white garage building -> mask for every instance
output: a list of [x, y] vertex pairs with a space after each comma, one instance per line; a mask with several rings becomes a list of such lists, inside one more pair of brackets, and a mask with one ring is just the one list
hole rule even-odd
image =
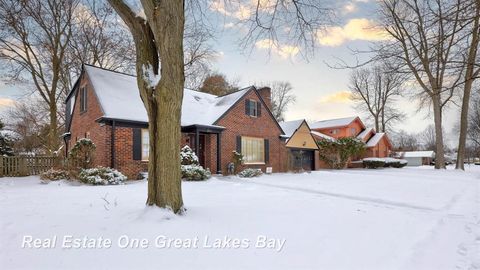
[[406, 166], [415, 166], [430, 165], [433, 160], [434, 160], [435, 156], [435, 152], [433, 151], [407, 151], [409, 152], [404, 152], [401, 154], [402, 158], [408, 161], [408, 165]]

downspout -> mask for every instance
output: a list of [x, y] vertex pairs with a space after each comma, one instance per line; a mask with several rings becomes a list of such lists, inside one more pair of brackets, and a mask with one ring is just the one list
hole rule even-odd
[[112, 120], [111, 135], [111, 168], [115, 168], [115, 138], [116, 124], [115, 120]]

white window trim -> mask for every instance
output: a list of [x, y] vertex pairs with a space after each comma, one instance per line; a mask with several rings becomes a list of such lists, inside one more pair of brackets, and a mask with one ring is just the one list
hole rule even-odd
[[[144, 137], [144, 133], [147, 133], [148, 136], [148, 129], [141, 129], [141, 161], [147, 161], [145, 162], [149, 161], [149, 154], [150, 154], [148, 150], [148, 155], [146, 158], [144, 155], [144, 141], [143, 143]], [[150, 143], [150, 139], [149, 137], [149, 141]], [[148, 146], [149, 148], [149, 143]]]
[[249, 139], [254, 140], [261, 141], [263, 148], [261, 157], [263, 161], [258, 161], [248, 162], [246, 161], [242, 163], [245, 165], [265, 165], [265, 143], [263, 138], [246, 136], [242, 136], [242, 154], [245, 158], [245, 154], [243, 153], [244, 141], [243, 139]]

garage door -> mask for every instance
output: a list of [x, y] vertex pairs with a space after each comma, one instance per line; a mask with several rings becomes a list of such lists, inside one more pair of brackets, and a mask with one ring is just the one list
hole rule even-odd
[[293, 169], [297, 170], [301, 169], [306, 170], [314, 170], [314, 151], [312, 150], [291, 150], [291, 154]]

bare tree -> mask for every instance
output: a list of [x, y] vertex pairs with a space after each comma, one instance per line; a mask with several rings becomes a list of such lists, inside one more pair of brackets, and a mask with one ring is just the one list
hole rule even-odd
[[63, 93], [61, 83], [62, 63], [64, 62], [69, 43], [72, 36], [72, 23], [74, 11], [78, 4], [76, 0], [55, 1], [51, 0], [26, 0], [22, 1], [6, 0], [0, 0], [0, 59], [4, 64], [5, 68], [2, 73], [9, 80], [15, 82], [27, 82], [48, 106], [50, 131], [48, 135], [49, 143], [47, 148], [51, 151], [55, 151], [60, 143], [59, 136], [58, 105]]
[[[80, 75], [82, 64], [85, 63], [116, 71], [129, 72], [133, 70], [135, 61], [135, 48], [130, 34], [127, 28], [117, 22], [118, 16], [115, 11], [108, 3], [98, 0], [84, 0], [76, 7], [74, 17], [72, 24], [72, 37], [68, 45], [67, 56], [64, 67], [65, 75], [75, 79]], [[71, 82], [66, 85], [72, 87]]]
[[[461, 52], [456, 46], [460, 38], [459, 32], [461, 27], [458, 18], [462, 10], [461, 0], [450, 1], [434, 0], [381, 0], [381, 8], [384, 28], [393, 39], [380, 48], [381, 56], [393, 59], [400, 64], [397, 71], [412, 75], [419, 87], [418, 96], [422, 106], [431, 105], [435, 127], [436, 147], [436, 160], [435, 169], [445, 168], [444, 145], [442, 126], [443, 111], [452, 99], [456, 87], [461, 79], [461, 72], [450, 73], [453, 60], [458, 58]], [[444, 16], [446, 12], [450, 16]]]
[[403, 85], [405, 81], [405, 76], [400, 73], [389, 71], [387, 64], [370, 68], [361, 68], [353, 71], [350, 76], [350, 85], [351, 97], [356, 105], [356, 109], [366, 114], [370, 120], [372, 120], [375, 126], [375, 130], [379, 132], [386, 132], [392, 124], [402, 120], [406, 116], [394, 106], [397, 97], [401, 96], [403, 89]]
[[[129, 28], [136, 46], [136, 65], [137, 81], [141, 97], [145, 106], [149, 120], [150, 150], [148, 173], [148, 193], [147, 204], [171, 209], [175, 213], [183, 212], [183, 203], [181, 189], [179, 148], [178, 143], [180, 139], [180, 121], [185, 77], [184, 70], [184, 45], [183, 41], [185, 20], [185, 2], [177, 0], [141, 0], [144, 16], [139, 11], [133, 9], [125, 0], [108, 0]], [[292, 29], [299, 29], [303, 31], [291, 33], [290, 37], [297, 37], [310, 45], [308, 41], [316, 38], [318, 22], [323, 19], [323, 13], [317, 12], [320, 5], [319, 1], [308, 0], [287, 2], [276, 0], [275, 13], [264, 12], [259, 9], [250, 17], [258, 19], [251, 21], [253, 25], [257, 25], [260, 32], [275, 33], [277, 24], [271, 23], [283, 19], [283, 26], [287, 25]], [[254, 34], [257, 28], [253, 27], [249, 32], [247, 40], [253, 41], [259, 36]], [[264, 24], [260, 16], [270, 16], [270, 23]], [[198, 1], [187, 1], [187, 5], [197, 4], [198, 8]], [[258, 0], [256, 6], [260, 6], [262, 1]]]
[[458, 149], [457, 154], [456, 169], [464, 170], [464, 162], [466, 151], [470, 99], [473, 84], [480, 74], [480, 65], [476, 64], [479, 62], [478, 48], [480, 45], [480, 0], [469, 0], [463, 2], [463, 5], [466, 15], [463, 22], [465, 24], [464, 28], [466, 32], [466, 48], [461, 50], [467, 53], [461, 58], [465, 60], [461, 62], [461, 70], [465, 70], [463, 88], [463, 94], [460, 118], [460, 128]]
[[470, 111], [468, 119], [469, 123], [468, 134], [468, 139], [471, 143], [476, 149], [480, 149], [480, 93], [479, 96], [473, 100], [475, 102], [472, 102], [472, 107]]
[[294, 104], [296, 100], [296, 96], [293, 93], [293, 88], [290, 82], [284, 81], [274, 81], [272, 82], [261, 83], [257, 85], [269, 87], [271, 90], [271, 94], [272, 112], [276, 120], [280, 122], [285, 120], [285, 113], [290, 105]]
[[401, 151], [414, 151], [419, 150], [420, 146], [420, 144], [418, 140], [418, 135], [416, 134], [408, 133], [403, 130], [398, 131], [400, 132], [393, 133], [392, 140], [393, 138], [393, 146], [394, 144], [396, 150]]
[[7, 113], [7, 122], [5, 123], [7, 128], [19, 136], [19, 139], [15, 141], [14, 146], [15, 152], [23, 152], [40, 154], [44, 152], [49, 139], [47, 135], [49, 130], [48, 111], [44, 107], [44, 103], [42, 100], [34, 99], [30, 99], [24, 102], [17, 102]]
[[428, 125], [420, 134], [419, 132], [419, 137], [422, 144], [422, 148], [426, 150], [435, 150], [436, 144], [436, 133], [435, 126], [433, 125]]

